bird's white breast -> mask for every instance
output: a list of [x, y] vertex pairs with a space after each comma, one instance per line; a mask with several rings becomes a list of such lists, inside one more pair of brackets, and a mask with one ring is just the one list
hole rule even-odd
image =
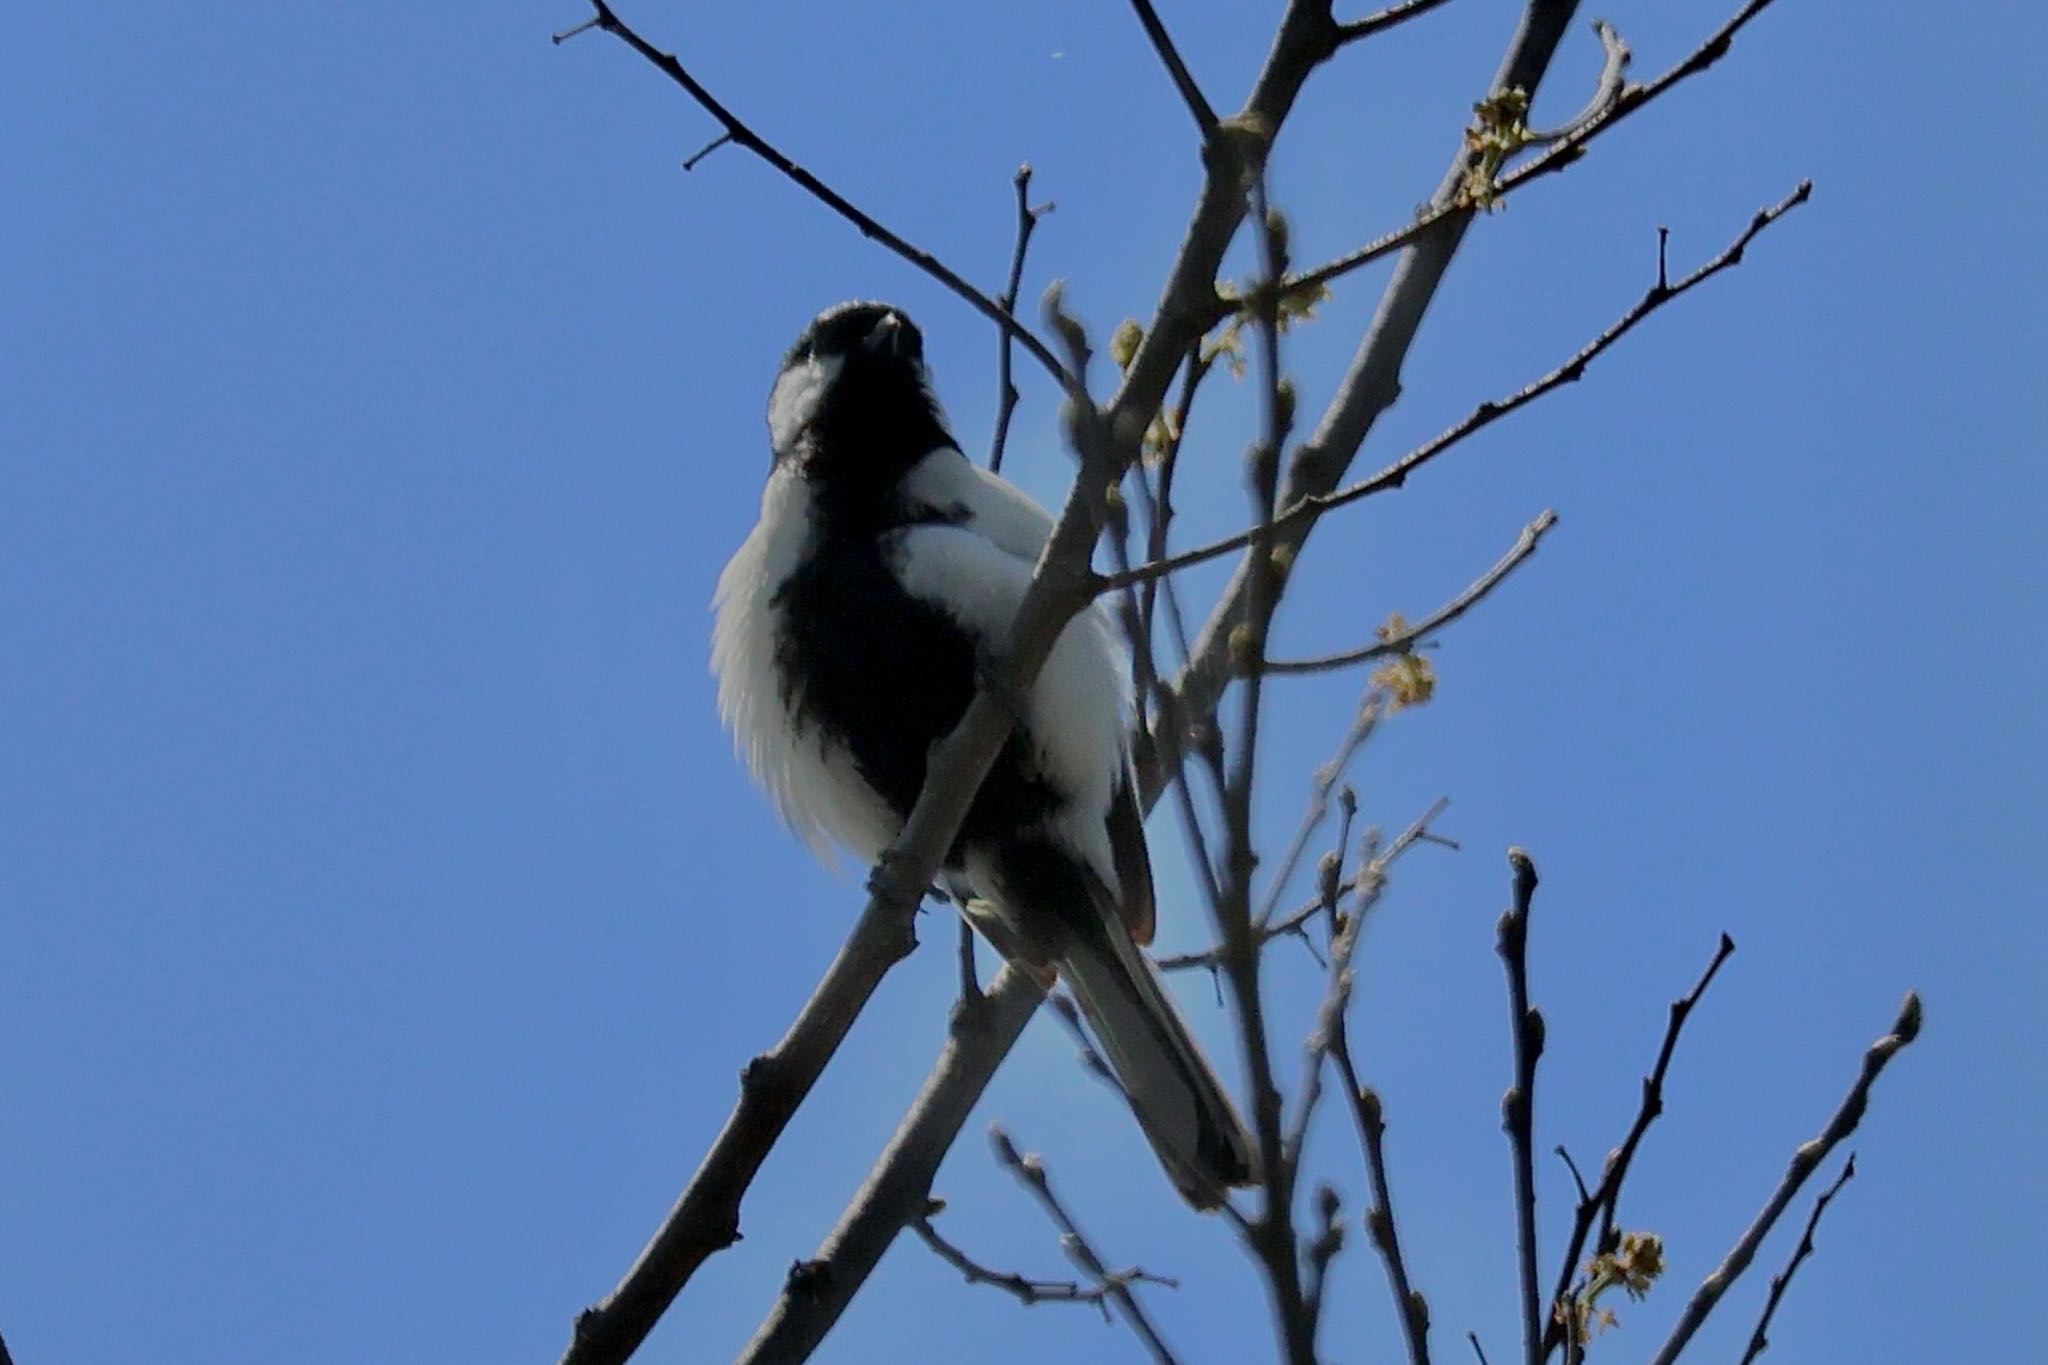
[[794, 694], [786, 705], [776, 657], [781, 611], [775, 600], [777, 591], [802, 560], [810, 533], [810, 491], [804, 480], [786, 462], [773, 470], [763, 494], [761, 519], [721, 574], [714, 598], [712, 669], [717, 679], [719, 714], [733, 732], [737, 750], [791, 827], [829, 864], [833, 840], [870, 863], [895, 840], [901, 824], [860, 776], [849, 754], [815, 727], [800, 731], [794, 721]]

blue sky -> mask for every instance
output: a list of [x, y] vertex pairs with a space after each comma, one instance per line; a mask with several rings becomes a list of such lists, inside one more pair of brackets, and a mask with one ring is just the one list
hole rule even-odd
[[[859, 880], [809, 861], [731, 759], [705, 669], [710, 585], [751, 521], [767, 458], [760, 412], [782, 347], [819, 307], [852, 295], [892, 297], [919, 317], [962, 440], [981, 449], [994, 405], [991, 329], [738, 152], [678, 168], [715, 130], [669, 84], [601, 34], [550, 47], [577, 5], [42, 6], [13, 14], [0, 87], [0, 462], [0, 983], [0, 1327], [21, 1362], [545, 1360], [639, 1246], [725, 1114], [740, 1061], [778, 1036], [858, 909]], [[1774, 1360], [2014, 1360], [2036, 1343], [2048, 1189], [2034, 1150], [2048, 1116], [2038, 842], [2043, 824], [2043, 357], [2038, 8], [1841, 8], [1781, 0], [1718, 67], [1472, 232], [1364, 460], [1376, 465], [1559, 360], [1634, 300], [1653, 272], [1658, 223], [1686, 269], [1809, 174], [1814, 201], [1564, 391], [1319, 532], [1278, 634], [1289, 653], [1344, 647], [1455, 592], [1545, 506], [1562, 519], [1536, 560], [1444, 640], [1438, 701], [1387, 726], [1356, 775], [1367, 818], [1398, 827], [1441, 793], [1464, 852], [1417, 851], [1365, 943], [1355, 1038], [1387, 1103], [1398, 1212], [1445, 1360], [1475, 1328], [1498, 1362], [1515, 1347], [1508, 1162], [1495, 1117], [1509, 1062], [1494, 930], [1511, 842], [1542, 864], [1533, 987], [1551, 1022], [1538, 1122], [1590, 1167], [1625, 1128], [1664, 1013], [1727, 929], [1741, 945], [1688, 1034], [1623, 1220], [1664, 1235], [1673, 1269], [1609, 1352], [1643, 1356], [1834, 1104], [1908, 985], [1926, 994], [1928, 1032], [1880, 1083], [1859, 1164], [1776, 1326]], [[1185, 117], [1124, 7], [780, 4], [634, 7], [629, 13], [810, 167], [989, 287], [1007, 262], [1016, 163], [1059, 205], [1036, 243], [1029, 292], [1058, 275], [1097, 335], [1150, 308], [1200, 174]], [[1189, 1362], [1267, 1358], [1258, 1281], [1222, 1226], [1181, 1209], [1131, 1126], [1042, 1020], [1015, 1054], [938, 1181], [957, 1240], [997, 1265], [1062, 1276], [1057, 1238], [978, 1136], [995, 1119], [1043, 1156], [1107, 1258], [1181, 1277], [1150, 1302]], [[729, 1359], [852, 1191], [938, 1050], [951, 989], [950, 925], [934, 917], [760, 1177], [738, 1249], [711, 1262], [646, 1351], [647, 1360]], [[1399, 223], [1434, 186], [1513, 23], [1507, 0], [1460, 0], [1318, 76], [1274, 172], [1304, 260]], [[1022, 1309], [902, 1244], [821, 1355], [838, 1361], [1136, 1359], [1132, 1338], [1082, 1310]], [[1283, 837], [1361, 682], [1340, 676], [1277, 685], [1261, 828]], [[1276, 6], [1165, 8], [1212, 100], [1234, 108], [1264, 47]], [[1189, 452], [1187, 534], [1235, 528], [1247, 407], [1220, 400]], [[1339, 1263], [1327, 1339], [1337, 1360], [1395, 1353], [1383, 1277], [1360, 1239]], [[1290, 356], [1308, 408], [1326, 398], [1384, 276], [1351, 278]], [[1609, 8], [1649, 75], [1721, 22], [1723, 4]], [[1054, 501], [1068, 474], [1047, 389], [1030, 383], [1011, 447], [1014, 477]], [[1168, 948], [1206, 941], [1171, 821], [1154, 822]], [[1797, 1230], [1787, 1226], [1708, 1331], [1700, 1358], [1730, 1357]], [[1289, 1059], [1317, 998], [1312, 963], [1275, 968], [1278, 1051]], [[1598, 63], [1583, 29], [1561, 57], [1538, 119], [1576, 108]], [[1334, 1108], [1312, 1155], [1357, 1209], [1363, 1173]], [[1182, 998], [1221, 1052], [1225, 1021], [1190, 980]], [[1566, 1178], [1543, 1164], [1545, 1227], [1560, 1234]]]

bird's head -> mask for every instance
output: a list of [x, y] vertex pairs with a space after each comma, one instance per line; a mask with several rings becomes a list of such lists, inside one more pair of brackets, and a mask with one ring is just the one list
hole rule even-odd
[[931, 449], [952, 444], [924, 362], [922, 333], [903, 311], [881, 302], [850, 302], [825, 311], [804, 329], [785, 357], [769, 401], [767, 417], [776, 460], [797, 459], [815, 476], [834, 477], [858, 472], [892, 481]]

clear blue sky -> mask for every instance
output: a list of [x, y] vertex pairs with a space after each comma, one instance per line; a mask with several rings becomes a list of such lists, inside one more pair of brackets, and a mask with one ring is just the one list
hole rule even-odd
[[[22, 1363], [549, 1361], [678, 1190], [730, 1103], [739, 1062], [778, 1035], [858, 908], [859, 879], [815, 866], [748, 785], [716, 723], [705, 662], [711, 583], [756, 511], [766, 391], [786, 341], [823, 304], [886, 295], [918, 315], [963, 440], [979, 449], [993, 409], [992, 331], [739, 152], [677, 168], [715, 130], [674, 89], [607, 37], [547, 44], [582, 11], [554, 4], [17, 6], [0, 66], [0, 641], [0, 1327]], [[1664, 1014], [1726, 929], [1742, 945], [1690, 1031], [1624, 1220], [1666, 1236], [1671, 1279], [1625, 1317], [1616, 1358], [1640, 1358], [1834, 1104], [1908, 985], [1926, 993], [1928, 1033], [1881, 1083], [1850, 1186], [1780, 1319], [1772, 1361], [2010, 1361], [2037, 1350], [2048, 1209], [2042, 899], [2044, 386], [2038, 7], [1837, 6], [1781, 0], [1718, 68], [1471, 233], [1366, 459], [1376, 464], [1554, 363], [1630, 303], [1652, 275], [1657, 224], [1686, 268], [1809, 174], [1814, 201], [1567, 390], [1319, 533], [1279, 634], [1293, 652], [1342, 647], [1457, 590], [1546, 505], [1562, 523], [1524, 572], [1445, 640], [1440, 700], [1386, 728], [1358, 775], [1368, 818], [1399, 826], [1441, 792], [1465, 852], [1418, 851], [1367, 941], [1356, 1037], [1388, 1105], [1399, 1216], [1448, 1361], [1476, 1327], [1498, 1362], [1514, 1352], [1509, 1170], [1495, 1110], [1508, 1068], [1494, 925], [1516, 841], [1542, 863], [1534, 990], [1552, 1019], [1539, 1117], [1589, 1168], [1624, 1129]], [[1097, 335], [1151, 306], [1199, 176], [1185, 116], [1122, 5], [633, 5], [631, 14], [803, 161], [989, 286], [1008, 260], [1011, 169], [1028, 158], [1057, 208], [1037, 243], [1030, 292], [1058, 274]], [[1125, 1119], [1041, 1021], [939, 1178], [955, 1236], [998, 1265], [1063, 1275], [1057, 1239], [978, 1136], [996, 1118], [1045, 1158], [1107, 1257], [1182, 1278], [1149, 1298], [1190, 1363], [1265, 1359], [1271, 1345], [1256, 1279], [1221, 1224], [1183, 1211]], [[840, 1209], [937, 1052], [952, 987], [949, 925], [935, 918], [761, 1176], [739, 1248], [707, 1267], [645, 1358], [727, 1359]], [[1305, 259], [1398, 223], [1433, 188], [1513, 23], [1508, 0], [1460, 0], [1317, 78], [1275, 174]], [[822, 1356], [834, 1361], [1135, 1359], [1132, 1338], [1091, 1315], [969, 1289], [912, 1242], [896, 1249]], [[1307, 774], [1344, 729], [1358, 678], [1278, 684], [1264, 828], [1291, 829]], [[1214, 100], [1235, 107], [1279, 7], [1164, 6]], [[1245, 413], [1226, 401], [1190, 452], [1190, 533], [1235, 526]], [[1394, 1355], [1383, 1277], [1360, 1238], [1337, 1266], [1333, 1358]], [[1605, 8], [1653, 73], [1721, 21], [1730, 0]], [[1294, 356], [1306, 406], [1319, 408], [1379, 287], [1353, 278]], [[1045, 386], [1031, 384], [1011, 449], [1016, 478], [1055, 500], [1068, 471]], [[1199, 946], [1203, 918], [1165, 820], [1157, 822], [1167, 947]], [[1795, 1230], [1786, 1227], [1701, 1346], [1728, 1359]], [[1590, 88], [1598, 46], [1578, 31], [1537, 113], [1562, 117]], [[1306, 1030], [1315, 974], [1303, 961], [1276, 973], [1282, 1057]], [[1336, 1109], [1314, 1152], [1356, 1210], [1363, 1176]], [[1221, 1049], [1224, 1021], [1192, 980], [1183, 997]], [[1567, 1188], [1546, 1159], [1541, 1193], [1553, 1235]]]

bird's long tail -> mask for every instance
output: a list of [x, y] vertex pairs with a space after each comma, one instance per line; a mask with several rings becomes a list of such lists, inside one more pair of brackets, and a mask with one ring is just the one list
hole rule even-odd
[[1166, 992], [1157, 971], [1125, 934], [1111, 930], [1077, 935], [1066, 944], [1059, 966], [1127, 1095], [1141, 1127], [1177, 1188], [1196, 1208], [1216, 1208], [1229, 1188], [1256, 1183], [1259, 1166], [1256, 1147], [1219, 1080]]

